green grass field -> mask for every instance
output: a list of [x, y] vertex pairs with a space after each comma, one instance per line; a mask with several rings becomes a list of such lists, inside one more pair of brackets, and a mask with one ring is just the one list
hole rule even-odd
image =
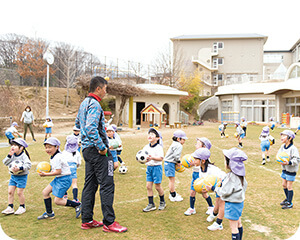
[[[37, 216], [41, 215], [45, 210], [42, 194], [44, 188], [53, 178], [40, 178], [35, 171], [37, 163], [41, 161], [49, 160], [49, 156], [45, 153], [42, 143], [43, 139], [39, 137], [37, 142], [30, 145], [28, 149], [33, 164], [25, 192], [27, 212], [21, 216], [12, 215], [6, 216], [1, 214], [0, 219], [1, 226], [5, 233], [15, 239], [136, 239], [204, 239], [208, 240], [223, 239], [231, 239], [231, 233], [228, 220], [224, 219], [223, 224], [224, 230], [212, 232], [206, 229], [211, 223], [206, 222], [207, 202], [197, 193], [195, 206], [197, 213], [191, 216], [185, 216], [184, 212], [189, 206], [189, 195], [192, 170], [188, 168], [185, 172], [176, 174], [176, 191], [184, 197], [183, 202], [169, 202], [168, 180], [164, 175], [162, 184], [167, 204], [167, 208], [163, 211], [156, 211], [145, 213], [141, 210], [147, 205], [146, 180], [145, 174], [146, 166], [137, 162], [135, 158], [135, 153], [147, 144], [147, 128], [133, 132], [120, 132], [123, 142], [124, 149], [122, 153], [122, 157], [128, 167], [128, 173], [123, 175], [115, 172], [115, 196], [114, 205], [117, 221], [128, 228], [128, 232], [119, 234], [113, 233], [104, 233], [102, 229], [80, 230], [81, 219], [75, 219], [75, 212], [72, 208], [56, 206], [53, 202], [53, 208], [56, 215], [55, 219], [38, 221]], [[244, 209], [242, 219], [244, 230], [243, 239], [286, 239], [292, 236], [298, 229], [300, 220], [300, 175], [298, 175], [293, 185], [294, 193], [294, 209], [282, 210], [279, 204], [284, 198], [282, 187], [282, 181], [280, 177], [281, 167], [275, 160], [275, 156], [280, 146], [280, 128], [271, 133], [276, 139], [276, 143], [271, 148], [271, 162], [261, 166], [261, 154], [259, 137], [262, 127], [249, 125], [243, 149], [248, 156], [246, 163], [246, 176], [248, 184]], [[221, 150], [237, 146], [237, 141], [233, 136], [235, 129], [229, 126], [226, 132], [231, 137], [221, 140], [217, 123], [205, 123], [205, 126], [191, 126], [184, 130], [189, 138], [184, 145], [182, 154], [191, 153], [195, 150], [196, 137], [208, 137], [213, 144], [211, 159], [217, 166], [224, 170], [224, 158]], [[7, 207], [7, 191], [8, 181], [10, 177], [6, 166], [1, 163], [0, 172], [0, 211]], [[173, 129], [163, 129], [164, 151], [166, 152], [171, 143]], [[79, 191], [80, 195], [84, 182], [84, 160], [82, 165], [78, 170]], [[101, 220], [102, 216], [100, 205], [99, 194], [97, 193], [94, 219]], [[8, 147], [0, 149], [0, 155], [2, 160], [9, 151]], [[157, 206], [160, 200], [155, 190], [154, 200]], [[299, 148], [300, 144], [300, 139], [298, 135], [295, 140], [295, 146]], [[15, 193], [15, 211], [18, 207], [18, 197]], [[62, 134], [57, 137], [64, 143], [66, 137]], [[216, 194], [211, 194], [214, 202]], [[72, 190], [69, 190], [69, 195], [72, 196]], [[1, 143], [7, 140], [1, 139]]]

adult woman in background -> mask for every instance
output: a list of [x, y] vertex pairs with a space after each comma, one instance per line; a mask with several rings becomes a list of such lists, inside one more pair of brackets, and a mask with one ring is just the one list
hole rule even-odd
[[33, 141], [36, 141], [34, 137], [34, 133], [32, 127], [34, 124], [34, 117], [30, 106], [26, 106], [25, 111], [24, 111], [20, 120], [22, 122], [24, 119], [24, 140], [26, 140], [27, 129], [28, 127], [30, 131], [32, 136]]

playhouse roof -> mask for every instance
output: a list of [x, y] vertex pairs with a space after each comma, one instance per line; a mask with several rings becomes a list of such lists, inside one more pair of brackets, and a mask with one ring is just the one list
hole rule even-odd
[[187, 92], [178, 90], [178, 89], [163, 85], [157, 84], [137, 84], [137, 86], [146, 90], [155, 93], [153, 94], [168, 95], [173, 95], [184, 96], [188, 96], [188, 94]]
[[166, 112], [161, 108], [151, 103], [141, 110], [141, 113], [157, 113], [166, 114]]

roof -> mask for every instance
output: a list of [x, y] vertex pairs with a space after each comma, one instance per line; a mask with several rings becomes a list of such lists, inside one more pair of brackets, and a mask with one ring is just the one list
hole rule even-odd
[[257, 38], [261, 38], [265, 39], [265, 43], [268, 37], [263, 35], [252, 33], [249, 34], [217, 34], [199, 35], [183, 35], [171, 38], [171, 40], [187, 40], [212, 39], [240, 39]]
[[155, 84], [137, 84], [137, 86], [151, 92], [155, 94], [166, 95], [173, 95], [184, 96], [188, 96], [188, 94], [187, 92], [178, 90], [178, 89], [163, 85]]
[[161, 108], [152, 103], [150, 103], [150, 104], [141, 110], [140, 113], [157, 113], [166, 114], [166, 112]]

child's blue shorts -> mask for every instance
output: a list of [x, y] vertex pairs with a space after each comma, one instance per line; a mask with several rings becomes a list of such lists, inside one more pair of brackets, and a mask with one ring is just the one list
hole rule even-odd
[[283, 172], [282, 171], [281, 178], [282, 178], [286, 180], [287, 181], [295, 181], [296, 176], [290, 175]]
[[18, 188], [25, 188], [27, 184], [27, 180], [28, 176], [27, 174], [25, 175], [11, 175], [11, 177], [9, 181], [9, 186], [16, 186]]
[[5, 136], [9, 139], [14, 139], [15, 138], [11, 132], [7, 132], [6, 134], [5, 132]]
[[147, 166], [146, 175], [146, 181], [149, 182], [153, 182], [155, 184], [160, 184], [162, 181], [162, 176], [163, 172], [162, 169], [162, 165], [158, 165], [156, 166]]
[[70, 165], [71, 176], [70, 174], [71, 178], [72, 179], [77, 179], [77, 164], [74, 162], [68, 162], [69, 167]]
[[300, 124], [297, 129], [300, 130]]
[[193, 187], [194, 182], [198, 177], [199, 179], [199, 172], [193, 172], [192, 177], [191, 185], [190, 189], [194, 191], [195, 191], [194, 186]]
[[165, 161], [164, 164], [164, 169], [166, 177], [175, 177], [175, 163]]
[[261, 148], [262, 152], [265, 152], [267, 150], [268, 151], [270, 147], [270, 143], [267, 139], [267, 141], [262, 141], [261, 144]]
[[118, 162], [117, 153], [117, 151], [115, 150], [110, 150], [111, 153], [113, 158], [113, 162]]
[[52, 133], [52, 128], [50, 127], [46, 127], [45, 130], [46, 135], [47, 134]]
[[52, 194], [57, 197], [59, 198], [63, 198], [63, 197], [67, 191], [70, 187], [72, 183], [72, 180], [70, 175], [66, 175], [66, 176], [59, 177], [55, 177], [50, 184], [52, 187]]
[[245, 138], [245, 133], [244, 133], [240, 135], [239, 134], [239, 138], [243, 138], [241, 139]]
[[225, 204], [224, 217], [231, 220], [237, 220], [241, 217], [244, 205], [244, 202], [239, 203], [225, 202]]

